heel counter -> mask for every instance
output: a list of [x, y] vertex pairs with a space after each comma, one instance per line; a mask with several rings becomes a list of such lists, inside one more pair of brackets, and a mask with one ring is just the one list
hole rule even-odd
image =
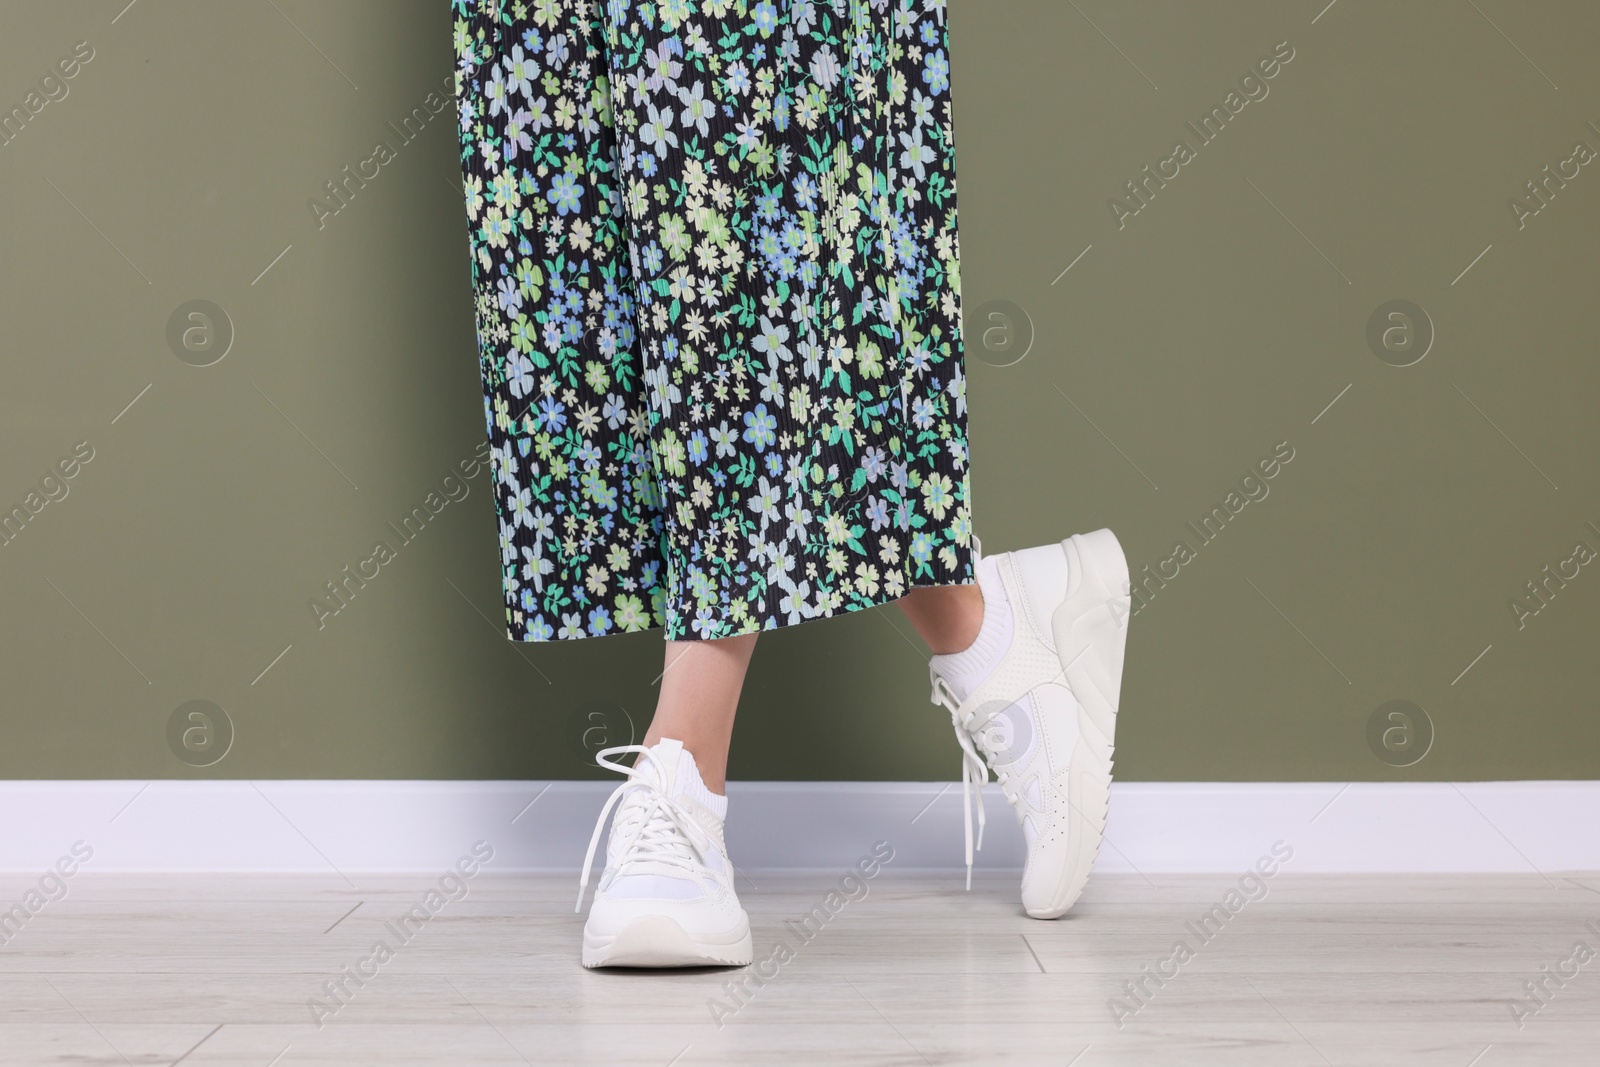
[[1122, 598], [1131, 595], [1131, 585], [1126, 556], [1120, 542], [1109, 528], [1103, 528], [1076, 536], [1067, 541], [1069, 556], [1078, 564], [1079, 580], [1088, 578], [1105, 588], [1089, 590], [1096, 594]]
[[1007, 590], [1012, 599], [1014, 612], [1053, 652], [1055, 644], [1052, 622], [1054, 611], [1067, 594], [1071, 578], [1069, 563], [1062, 544], [1050, 544], [1009, 553], [1010, 579], [1007, 583]]

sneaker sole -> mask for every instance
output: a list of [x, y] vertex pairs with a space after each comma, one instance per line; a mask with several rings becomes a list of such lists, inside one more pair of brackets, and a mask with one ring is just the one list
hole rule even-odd
[[703, 966], [742, 966], [750, 964], [753, 958], [753, 944], [747, 920], [721, 940], [714, 936], [690, 934], [670, 916], [648, 915], [631, 920], [612, 936], [594, 936], [585, 931], [581, 963], [587, 968], [608, 967], [669, 968]]
[[1060, 544], [1068, 563], [1071, 586], [1068, 595], [1052, 617], [1053, 637], [1069, 689], [1079, 704], [1079, 736], [1073, 752], [1067, 784], [1069, 807], [1068, 857], [1058, 889], [1046, 907], [1024, 909], [1032, 917], [1049, 920], [1065, 914], [1081, 895], [1096, 859], [1106, 826], [1113, 767], [1114, 739], [1128, 624], [1127, 604], [1120, 617], [1104, 603], [1106, 597], [1125, 598], [1129, 583], [1126, 556], [1109, 528], [1067, 538]]

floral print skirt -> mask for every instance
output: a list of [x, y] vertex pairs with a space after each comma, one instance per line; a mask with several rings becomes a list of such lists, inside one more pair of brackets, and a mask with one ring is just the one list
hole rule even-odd
[[567, 639], [660, 627], [671, 640], [724, 638], [870, 607], [901, 597], [911, 588], [973, 581], [947, 11], [943, 0], [453, 0], [457, 97], [480, 365], [497, 506], [508, 633], [513, 640]]

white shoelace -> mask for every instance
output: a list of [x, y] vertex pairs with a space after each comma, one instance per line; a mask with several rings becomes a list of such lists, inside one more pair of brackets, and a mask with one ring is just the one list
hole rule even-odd
[[[936, 677], [933, 684], [932, 701], [950, 710], [954, 731], [962, 750], [963, 790], [963, 808], [966, 843], [967, 887], [970, 891], [974, 849], [971, 822], [971, 792], [976, 792], [978, 816], [977, 850], [981, 850], [985, 814], [982, 788], [987, 783], [990, 767], [998, 758], [995, 739], [988, 730], [997, 713], [992, 709], [978, 721], [980, 708], [975, 708], [963, 716], [960, 711], [960, 702], [942, 677]], [[1009, 784], [1016, 772], [1015, 768], [1009, 771], [996, 767], [994, 774], [1008, 802], [1015, 806], [1019, 796]], [[1044, 787], [1048, 795], [1061, 796], [1047, 780]], [[1075, 663], [1087, 652], [1086, 648], [1071, 663]], [[1055, 677], [1062, 678], [1066, 671], [1064, 667]]]
[[[961, 703], [942, 677], [934, 677], [931, 701], [947, 708], [950, 713], [955, 734], [962, 751], [963, 818], [965, 842], [966, 887], [970, 892], [974, 853], [974, 842], [972, 826], [972, 794], [976, 784], [977, 804], [977, 850], [981, 850], [982, 840], [986, 819], [982, 787], [988, 781], [989, 768], [973, 745], [972, 734], [965, 726], [960, 711]], [[975, 533], [971, 537], [974, 574], [983, 555], [979, 538]]]
[[[955, 735], [962, 751], [963, 822], [965, 841], [966, 887], [970, 891], [975, 848], [972, 821], [973, 794], [976, 794], [977, 828], [976, 850], [981, 850], [986, 817], [983, 787], [988, 781], [990, 767], [983, 756], [992, 754], [986, 729], [993, 717], [992, 712], [982, 723], [974, 723], [975, 711], [963, 716], [960, 711], [961, 703], [942, 677], [936, 677], [933, 683], [931, 700], [949, 710]], [[1015, 802], [1012, 792], [1005, 788], [1008, 776], [1006, 771], [996, 771], [996, 776], [1009, 801]], [[984, 750], [981, 756], [974, 742]]]
[[[666, 792], [666, 784], [646, 745], [625, 745], [600, 750], [596, 755], [596, 764], [629, 776], [612, 793], [601, 810], [584, 860], [575, 912], [581, 911], [600, 834], [608, 815], [621, 797], [629, 790], [643, 790], [647, 796], [642, 807], [629, 813], [628, 824], [617, 828], [628, 835], [619, 853], [618, 866], [636, 862], [650, 862], [680, 869], [693, 876], [699, 873], [711, 841], [697, 823], [693, 813]], [[630, 752], [640, 754], [633, 767], [610, 761], [605, 757]]]

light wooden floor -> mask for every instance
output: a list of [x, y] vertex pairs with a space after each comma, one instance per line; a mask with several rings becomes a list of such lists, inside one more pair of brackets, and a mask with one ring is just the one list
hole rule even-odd
[[[575, 877], [479, 875], [466, 899], [448, 904], [319, 1030], [307, 1004], [322, 982], [369, 953], [385, 926], [423, 896], [430, 878], [355, 876], [359, 891], [336, 880], [273, 876], [79, 876], [0, 950], [0, 1064], [50, 1065], [497, 1064], [826, 1064], [1255, 1065], [1571, 1065], [1600, 1061], [1600, 958], [1587, 964], [1519, 1029], [1508, 1006], [1527, 980], [1569, 958], [1578, 940], [1600, 952], [1600, 876], [1279, 876], [1205, 945], [1185, 926], [1222, 897], [1232, 879], [1207, 876], [1099, 876], [1069, 919], [1041, 923], [1019, 913], [1013, 875], [983, 874], [965, 894], [958, 876], [889, 871], [803, 945], [781, 926], [823, 900], [837, 874], [755, 872], [740, 884], [761, 961], [784, 935], [797, 952], [719, 1028], [708, 1006], [737, 971], [590, 973], [579, 967]], [[1182, 938], [1195, 956], [1118, 1029], [1106, 1002]]]

